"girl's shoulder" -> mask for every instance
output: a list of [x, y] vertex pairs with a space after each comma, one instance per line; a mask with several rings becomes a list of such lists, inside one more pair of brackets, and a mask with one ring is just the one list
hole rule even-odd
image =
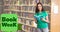
[[43, 11], [43, 13], [47, 13], [48, 15], [48, 12], [47, 11]]
[[48, 16], [48, 12], [47, 11], [43, 11], [43, 15]]

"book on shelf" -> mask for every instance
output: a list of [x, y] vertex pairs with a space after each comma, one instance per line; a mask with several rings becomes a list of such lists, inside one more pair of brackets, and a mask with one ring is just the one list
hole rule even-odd
[[18, 18], [18, 23], [21, 23], [21, 18]]
[[24, 19], [24, 24], [26, 24], [26, 19]]
[[7, 4], [13, 4], [14, 0], [4, 0], [4, 3]]
[[51, 4], [51, 0], [45, 0], [45, 4]]
[[34, 14], [32, 13], [28, 13], [28, 18], [33, 18]]
[[35, 32], [35, 29], [33, 27], [31, 28], [32, 32]]
[[19, 6], [16, 6], [16, 9], [19, 10], [20, 9]]
[[4, 6], [4, 9], [9, 9], [10, 6]]
[[4, 11], [3, 13], [9, 14], [11, 12], [9, 11]]
[[20, 12], [17, 12], [18, 17], [19, 16], [22, 16], [22, 12], [18, 11]]
[[34, 10], [31, 11], [35, 12], [36, 7], [34, 5], [32, 9]]
[[22, 6], [21, 10], [26, 11], [28, 11], [28, 6]]
[[37, 29], [39, 28], [35, 28], [35, 32], [39, 32], [38, 31]]
[[29, 25], [32, 25], [32, 20], [29, 20]]
[[16, 10], [16, 7], [12, 5], [10, 5], [9, 9], [12, 10]]
[[43, 0], [39, 1], [43, 4], [46, 2]]
[[28, 9], [29, 7], [29, 11], [33, 11], [33, 6], [29, 6]]
[[31, 6], [32, 5], [34, 4], [34, 0], [31, 0], [29, 1]]
[[23, 17], [27, 17], [28, 15], [28, 13], [24, 12], [22, 14]]
[[22, 0], [22, 5], [25, 5], [26, 4], [26, 0]]
[[4, 0], [4, 4], [10, 4], [10, 1], [9, 3], [10, 0]]
[[24, 6], [21, 6], [21, 10], [24, 10], [25, 12], [24, 8], [25, 10]]
[[47, 6], [44, 6], [44, 10], [51, 12], [49, 11], [51, 11], [51, 7]]
[[28, 25], [27, 31], [30, 32], [30, 27]]
[[30, 27], [30, 32], [32, 32], [32, 27]]
[[12, 15], [13, 14], [17, 13], [15, 11], [11, 11]]
[[24, 17], [24, 24], [26, 24], [26, 19]]
[[26, 25], [29, 25], [29, 21], [30, 20], [26, 19]]
[[27, 30], [28, 26], [26, 25], [24, 25], [24, 30]]
[[26, 0], [26, 5], [29, 5], [29, 0]]
[[40, 0], [35, 0], [35, 3], [38, 3], [39, 1]]
[[21, 6], [19, 6], [18, 10], [21, 10]]
[[22, 4], [22, 0], [18, 0], [14, 2], [16, 5], [21, 5]]
[[22, 17], [26, 17], [24, 12], [22, 12]]
[[24, 6], [24, 11], [28, 11], [28, 6]]
[[19, 22], [23, 23], [23, 18], [20, 18], [21, 21]]
[[27, 26], [25, 25], [24, 24], [24, 29], [27, 30]]
[[25, 24], [24, 23], [25, 19], [23, 18], [21, 18], [21, 23]]

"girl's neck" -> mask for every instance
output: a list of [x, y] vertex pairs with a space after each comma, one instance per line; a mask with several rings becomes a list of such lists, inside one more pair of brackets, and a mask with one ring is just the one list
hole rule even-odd
[[42, 12], [40, 11], [39, 11], [40, 13]]

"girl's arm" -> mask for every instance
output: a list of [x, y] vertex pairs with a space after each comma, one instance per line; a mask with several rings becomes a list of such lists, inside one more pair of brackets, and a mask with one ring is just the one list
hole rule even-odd
[[42, 20], [47, 22], [48, 23], [49, 23], [48, 16], [46, 16], [46, 19], [42, 18]]

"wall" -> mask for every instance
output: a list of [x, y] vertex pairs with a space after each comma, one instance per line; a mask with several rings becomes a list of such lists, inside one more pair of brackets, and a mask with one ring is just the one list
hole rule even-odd
[[[54, 14], [53, 12], [53, 8], [52, 10], [51, 8], [51, 32], [60, 32], [60, 3], [59, 5], [60, 1], [60, 0], [54, 0], [56, 1], [51, 0], [51, 4], [52, 2], [56, 2], [54, 3], [58, 5], [58, 14]], [[52, 8], [52, 6], [50, 7]]]

